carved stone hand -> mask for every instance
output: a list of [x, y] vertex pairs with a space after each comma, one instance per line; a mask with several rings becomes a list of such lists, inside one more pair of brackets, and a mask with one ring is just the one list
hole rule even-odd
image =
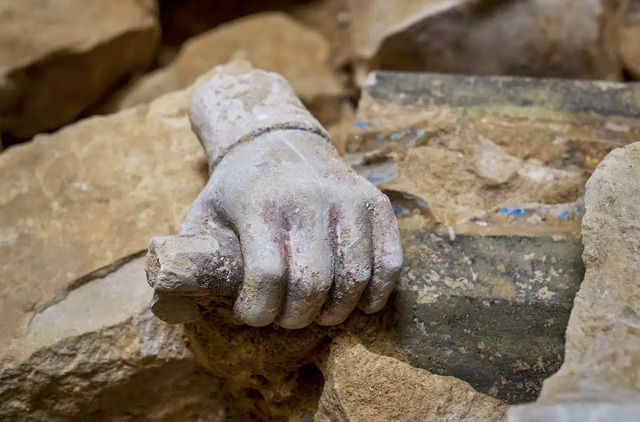
[[254, 326], [263, 326], [274, 322], [286, 328], [301, 328], [314, 321], [323, 325], [340, 324], [357, 306], [368, 314], [382, 309], [392, 290], [402, 265], [402, 251], [396, 220], [388, 198], [344, 163], [330, 143], [328, 134], [302, 105], [287, 82], [279, 75], [258, 70], [237, 74], [220, 69], [213, 79], [198, 89], [189, 108], [192, 126], [208, 154], [211, 171], [209, 182], [194, 203], [178, 235], [151, 239], [147, 261], [148, 280], [157, 293], [157, 302], [152, 308], [157, 315], [168, 322], [185, 322], [197, 317], [197, 308], [192, 299], [201, 296], [230, 296], [233, 301], [233, 314], [239, 321]]

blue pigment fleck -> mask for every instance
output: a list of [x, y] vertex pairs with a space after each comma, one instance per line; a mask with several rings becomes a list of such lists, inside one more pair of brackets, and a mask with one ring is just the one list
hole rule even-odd
[[564, 211], [562, 212], [556, 216], [559, 218], [565, 218], [569, 215], [569, 211]]
[[521, 208], [517, 208], [511, 209], [507, 207], [503, 207], [498, 211], [502, 214], [509, 216], [513, 215], [518, 217], [522, 217], [525, 213], [525, 209]]
[[372, 183], [374, 184], [378, 184], [391, 180], [396, 177], [397, 173], [395, 172], [389, 172], [385, 173], [381, 173], [369, 175], [367, 179]]
[[425, 131], [423, 128], [416, 128], [415, 130], [415, 134], [408, 142], [409, 144], [413, 144], [416, 140], [420, 138], [424, 135]]
[[408, 133], [408, 130], [404, 130], [402, 131], [396, 132], [390, 135], [390, 139], [393, 141], [397, 141], [399, 140]]
[[395, 214], [406, 214], [410, 211], [402, 207], [392, 203], [392, 206]]
[[382, 144], [384, 139], [382, 135], [378, 134], [376, 138], [377, 140], [378, 145], [381, 145]]
[[363, 122], [357, 121], [353, 123], [353, 127], [358, 128], [367, 128], [368, 126], [367, 122]]

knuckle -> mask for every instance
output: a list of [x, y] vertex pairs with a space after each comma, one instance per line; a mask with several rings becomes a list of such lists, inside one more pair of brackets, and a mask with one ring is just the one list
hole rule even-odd
[[282, 278], [284, 276], [285, 270], [284, 266], [280, 257], [259, 257], [261, 258], [248, 259], [250, 260], [247, 264], [250, 273], [259, 280], [263, 280], [268, 282], [272, 282]]
[[300, 273], [290, 281], [290, 288], [296, 292], [296, 295], [303, 297], [315, 297], [327, 293], [330, 288], [330, 282], [329, 275], [321, 272], [303, 272], [305, 273]]
[[395, 273], [399, 272], [402, 268], [403, 264], [403, 257], [401, 252], [399, 253], [395, 253], [384, 256], [381, 260], [380, 265], [381, 269], [385, 270], [385, 272], [391, 273]]
[[368, 282], [371, 276], [372, 270], [370, 265], [360, 265], [358, 266], [353, 266], [345, 269], [345, 272], [340, 276], [343, 278], [345, 286], [349, 289], [358, 287]]
[[234, 314], [237, 319], [246, 324], [255, 327], [260, 327], [265, 326], [273, 322], [277, 313], [272, 311], [266, 310], [258, 307], [253, 304], [244, 302], [237, 305], [234, 310]]
[[387, 301], [387, 300], [386, 296], [384, 299], [376, 299], [360, 308], [367, 314], [369, 314], [377, 312], [381, 310], [385, 305]]
[[391, 208], [392, 206], [391, 202], [388, 196], [382, 192], [378, 190], [378, 191], [374, 199], [374, 202], [379, 206]]

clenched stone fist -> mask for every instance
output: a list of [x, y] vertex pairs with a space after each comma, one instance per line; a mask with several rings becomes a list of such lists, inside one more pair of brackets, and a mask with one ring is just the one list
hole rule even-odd
[[209, 182], [191, 208], [179, 235], [151, 239], [147, 264], [149, 282], [156, 290], [159, 302], [153, 309], [160, 317], [171, 322], [181, 322], [191, 319], [194, 313], [188, 297], [224, 295], [233, 297], [233, 314], [241, 322], [254, 326], [263, 326], [274, 322], [286, 328], [301, 328], [314, 321], [323, 325], [340, 324], [357, 306], [368, 314], [382, 309], [392, 290], [402, 265], [402, 251], [396, 220], [388, 198], [344, 163], [330, 143], [327, 133], [302, 105], [287, 82], [279, 75], [258, 70], [237, 74], [221, 68], [214, 78], [196, 91], [189, 110], [192, 127], [209, 155], [211, 172]]

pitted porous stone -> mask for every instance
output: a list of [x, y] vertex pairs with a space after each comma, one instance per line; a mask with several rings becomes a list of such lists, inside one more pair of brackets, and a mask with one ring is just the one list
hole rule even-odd
[[144, 259], [138, 256], [117, 265], [104, 275], [99, 271], [63, 298], [34, 315], [24, 336], [14, 341], [3, 340], [4, 349], [0, 358], [0, 420], [23, 422], [59, 420], [74, 421], [156, 420], [161, 421], [183, 420], [188, 421], [205, 420], [214, 422], [229, 420], [219, 383], [203, 370], [194, 359], [183, 338], [182, 329], [159, 322], [148, 310], [151, 292], [144, 282]]
[[543, 420], [570, 422], [588, 420], [596, 422], [638, 420], [640, 413], [640, 264], [638, 258], [640, 250], [640, 143], [634, 143], [623, 148], [615, 149], [600, 163], [587, 183], [585, 198], [586, 212], [582, 222], [583, 256], [586, 269], [584, 280], [576, 296], [566, 335], [566, 350], [564, 363], [558, 372], [545, 381], [538, 403], [514, 408], [510, 412], [510, 422], [535, 422]]
[[326, 363], [325, 373], [327, 378], [315, 418], [316, 422], [358, 422], [381, 421], [411, 422], [415, 421], [432, 422], [503, 422], [506, 410], [506, 404], [476, 391], [468, 384], [456, 378], [436, 375], [393, 358], [373, 353], [360, 344], [351, 345], [345, 342], [337, 341], [332, 347]]

